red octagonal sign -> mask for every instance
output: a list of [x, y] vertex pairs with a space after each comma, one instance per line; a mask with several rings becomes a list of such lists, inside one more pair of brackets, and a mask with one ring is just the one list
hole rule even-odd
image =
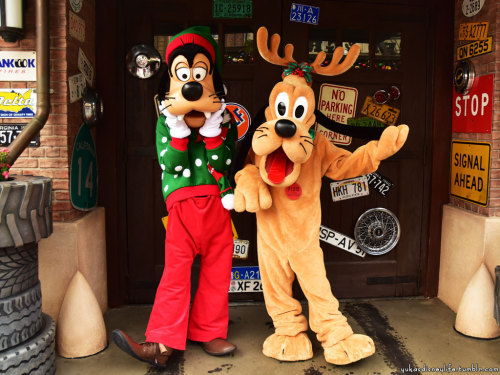
[[452, 132], [473, 133], [491, 133], [492, 127], [493, 93], [493, 74], [476, 77], [471, 89], [466, 95], [459, 95], [453, 89], [453, 107]]

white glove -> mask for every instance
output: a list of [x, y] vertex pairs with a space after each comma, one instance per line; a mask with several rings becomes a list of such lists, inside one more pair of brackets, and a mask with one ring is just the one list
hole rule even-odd
[[223, 113], [226, 107], [226, 103], [222, 103], [221, 108], [217, 111], [211, 114], [210, 118], [207, 118], [203, 126], [199, 130], [199, 134], [205, 137], [213, 137], [217, 136], [221, 134], [221, 124], [223, 120]]
[[191, 133], [191, 129], [187, 125], [184, 120], [179, 120], [177, 116], [171, 114], [166, 108], [160, 111], [165, 115], [166, 119], [165, 121], [170, 130], [170, 135], [174, 138], [183, 138], [188, 137]]

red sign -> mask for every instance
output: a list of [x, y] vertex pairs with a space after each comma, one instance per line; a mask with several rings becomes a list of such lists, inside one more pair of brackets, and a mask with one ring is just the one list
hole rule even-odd
[[250, 115], [246, 109], [241, 105], [237, 103], [229, 102], [226, 105], [226, 110], [230, 111], [236, 121], [238, 133], [238, 140], [242, 140], [247, 133], [251, 122]]
[[491, 133], [492, 127], [493, 95], [493, 74], [476, 77], [471, 89], [466, 95], [459, 95], [453, 89], [453, 105], [452, 132], [475, 133]]

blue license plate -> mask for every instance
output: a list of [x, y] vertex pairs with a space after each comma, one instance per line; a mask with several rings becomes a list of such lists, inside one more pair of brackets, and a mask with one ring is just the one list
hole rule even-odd
[[290, 17], [290, 21], [318, 25], [319, 19], [319, 12], [320, 8], [312, 6], [292, 3]]
[[261, 279], [260, 275], [260, 271], [258, 266], [244, 266], [240, 267], [233, 267], [231, 273], [231, 279], [234, 280], [259, 280]]

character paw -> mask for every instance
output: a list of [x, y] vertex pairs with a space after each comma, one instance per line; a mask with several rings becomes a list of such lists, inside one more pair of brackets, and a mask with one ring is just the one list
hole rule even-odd
[[393, 155], [401, 149], [405, 142], [408, 136], [409, 131], [409, 127], [406, 125], [400, 125], [398, 126], [390, 126], [385, 129], [380, 138], [378, 142], [378, 146], [376, 154], [376, 159], [380, 161], [385, 159]]
[[302, 332], [295, 336], [291, 336], [279, 335], [275, 333], [268, 337], [263, 344], [263, 354], [272, 358], [283, 361], [299, 361], [311, 359], [313, 356], [312, 345], [308, 337], [305, 333]]
[[359, 334], [353, 334], [334, 345], [324, 349], [325, 358], [327, 362], [337, 365], [346, 365], [370, 356], [375, 353], [375, 346], [373, 340], [367, 336]]

